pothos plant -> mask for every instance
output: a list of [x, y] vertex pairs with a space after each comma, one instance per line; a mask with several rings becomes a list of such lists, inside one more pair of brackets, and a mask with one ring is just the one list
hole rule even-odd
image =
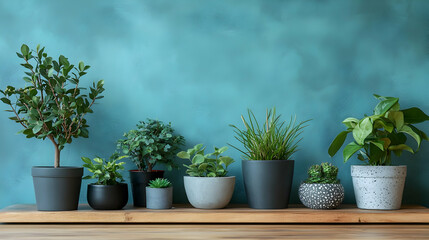
[[137, 125], [137, 129], [128, 132], [124, 134], [124, 139], [118, 140], [117, 146], [124, 154], [129, 155], [140, 171], [152, 172], [152, 171], [156, 164], [160, 163], [166, 165], [169, 171], [170, 170], [177, 167], [174, 161], [175, 154], [178, 150], [179, 146], [183, 145], [184, 141], [184, 136], [174, 134], [174, 130], [171, 125], [171, 123], [166, 124], [158, 120], [148, 119], [145, 121], [140, 121]]
[[123, 164], [124, 166], [125, 162], [116, 162], [128, 156], [121, 156], [117, 153], [115, 153], [110, 157], [109, 161], [99, 157], [94, 158], [93, 161], [85, 156], [81, 158], [84, 163], [83, 167], [87, 168], [92, 174], [84, 177], [83, 179], [97, 179], [96, 185], [114, 185], [124, 181], [123, 177], [119, 171], [124, 169]]
[[215, 147], [214, 150], [216, 150], [212, 153], [205, 154], [205, 147], [203, 147], [203, 144], [197, 144], [192, 148], [185, 151], [181, 151], [176, 155], [180, 158], [190, 160], [192, 164], [188, 165], [184, 164], [187, 169], [186, 172], [189, 176], [194, 177], [222, 177], [226, 176], [228, 172], [227, 167], [235, 161], [229, 156], [220, 156], [229, 148], [225, 146], [220, 148]]
[[[422, 140], [429, 140], [427, 135], [422, 131], [413, 125], [419, 123], [429, 120], [429, 116], [424, 113], [421, 109], [414, 107], [400, 110], [399, 99], [394, 97], [385, 97], [373, 94], [380, 101], [374, 109], [373, 114], [360, 119], [349, 117], [342, 122], [348, 129], [339, 134], [333, 141], [330, 146], [328, 152], [330, 156], [334, 156], [344, 143], [348, 134], [352, 133], [354, 140], [347, 145], [343, 151], [344, 163], [357, 152], [358, 159], [372, 165], [378, 166], [391, 165], [391, 152], [400, 157], [404, 150], [413, 153], [418, 150]], [[417, 144], [416, 150], [407, 145], [407, 136], [413, 137]]]
[[37, 46], [36, 50], [30, 50], [28, 46], [23, 44], [20, 52], [16, 55], [24, 61], [21, 65], [27, 70], [23, 79], [27, 84], [23, 87], [19, 87], [7, 86], [5, 90], [0, 92], [5, 96], [1, 98], [2, 102], [10, 106], [10, 110], [5, 110], [14, 114], [10, 119], [22, 125], [24, 129], [21, 131], [27, 138], [48, 139], [52, 142], [55, 148], [55, 160], [54, 164], [55, 168], [60, 167], [60, 153], [66, 144], [72, 142], [72, 138], [84, 137], [88, 138], [88, 124], [85, 118], [86, 114], [94, 112], [91, 108], [97, 99], [102, 98], [101, 94], [104, 90], [104, 81], [102, 80], [92, 84], [88, 94], [84, 93], [85, 88], [80, 85], [81, 77], [86, 75], [90, 65], [85, 65], [82, 61], [76, 66], [70, 63], [67, 58], [62, 55], [56, 60], [47, 54], [44, 47]]

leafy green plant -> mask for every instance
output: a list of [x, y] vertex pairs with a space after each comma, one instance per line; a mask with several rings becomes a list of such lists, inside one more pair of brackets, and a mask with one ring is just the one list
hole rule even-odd
[[[391, 165], [391, 152], [400, 157], [404, 150], [413, 153], [419, 149], [422, 140], [429, 140], [427, 135], [412, 124], [420, 123], [429, 120], [429, 117], [423, 111], [416, 107], [400, 110], [399, 99], [394, 97], [385, 97], [373, 94], [380, 101], [374, 109], [373, 115], [358, 119], [349, 117], [342, 122], [348, 129], [342, 132], [334, 139], [329, 148], [328, 152], [331, 157], [335, 155], [344, 143], [348, 134], [352, 133], [354, 140], [345, 147], [343, 151], [344, 163], [359, 150], [358, 159], [372, 165]], [[407, 140], [407, 135], [415, 139], [417, 146], [416, 150], [405, 144]]]
[[175, 154], [178, 150], [180, 145], [184, 145], [184, 137], [179, 135], [174, 135], [174, 130], [171, 126], [171, 123], [165, 124], [160, 120], [147, 119], [147, 121], [140, 121], [137, 125], [137, 130], [131, 130], [124, 134], [124, 139], [118, 140], [117, 147], [125, 154], [129, 155], [138, 168], [139, 171], [144, 171], [151, 172], [157, 163], [160, 163], [166, 165], [168, 169], [177, 168], [177, 166], [174, 161]]
[[215, 147], [214, 150], [216, 150], [212, 153], [205, 154], [205, 147], [203, 147], [203, 144], [198, 144], [191, 148], [186, 151], [182, 151], [177, 154], [178, 158], [187, 159], [191, 161], [190, 165], [184, 165], [187, 169], [186, 173], [190, 176], [195, 177], [222, 177], [226, 176], [228, 172], [227, 170], [228, 166], [234, 162], [233, 158], [226, 156], [220, 156], [229, 148], [225, 146], [220, 148]]
[[230, 145], [242, 153], [244, 159], [251, 160], [288, 160], [297, 151], [298, 144], [303, 138], [298, 139], [309, 120], [297, 123], [296, 118], [291, 118], [289, 122], [283, 121], [280, 120], [281, 115], [276, 116], [276, 109], [274, 108], [270, 110], [267, 109], [265, 122], [261, 127], [253, 113], [249, 108], [248, 113], [248, 120], [245, 120], [243, 116], [240, 116], [244, 124], [245, 128], [243, 131], [234, 125], [229, 125], [234, 128], [235, 138], [244, 145], [245, 150], [242, 150], [237, 147]]
[[60, 153], [66, 144], [72, 142], [72, 138], [83, 137], [88, 138], [88, 125], [84, 115], [94, 112], [91, 108], [97, 99], [103, 98], [100, 94], [104, 91], [103, 87], [104, 81], [100, 80], [97, 84], [93, 83], [88, 95], [83, 93], [84, 88], [80, 86], [81, 77], [85, 75], [90, 66], [80, 62], [77, 66], [70, 64], [67, 58], [62, 55], [59, 56], [58, 61], [47, 55], [44, 47], [37, 46], [36, 50], [30, 50], [28, 46], [23, 44], [21, 48], [21, 53], [17, 53], [18, 57], [25, 61], [21, 65], [28, 70], [23, 78], [27, 86], [19, 88], [11, 86], [7, 86], [5, 90], [0, 92], [5, 96], [1, 98], [2, 102], [10, 106], [10, 110], [5, 110], [14, 114], [10, 119], [22, 125], [24, 129], [21, 131], [27, 138], [48, 139], [52, 142], [55, 148], [55, 158], [54, 167], [60, 167]]
[[151, 180], [149, 183], [149, 187], [152, 188], [167, 188], [173, 185], [171, 183], [168, 179], [162, 178], [156, 178], [155, 180]]
[[335, 166], [329, 163], [323, 163], [320, 165], [313, 165], [309, 168], [308, 172], [308, 176], [307, 180], [303, 181], [306, 183], [318, 183], [333, 184], [337, 184], [341, 182], [337, 178], [338, 172], [338, 168]]
[[120, 182], [125, 181], [119, 171], [124, 169], [123, 164], [124, 166], [125, 162], [116, 162], [128, 156], [121, 156], [120, 157], [118, 153], [114, 153], [110, 158], [108, 162], [102, 158], [97, 157], [92, 160], [86, 157], [81, 158], [84, 163], [83, 166], [88, 169], [88, 171], [92, 173], [92, 175], [85, 176], [83, 179], [97, 179], [96, 185], [114, 185]]

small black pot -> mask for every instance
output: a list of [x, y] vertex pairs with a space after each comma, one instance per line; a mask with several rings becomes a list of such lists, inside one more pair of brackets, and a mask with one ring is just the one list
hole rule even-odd
[[123, 208], [127, 204], [128, 200], [128, 185], [125, 183], [120, 183], [113, 185], [102, 185], [88, 184], [87, 195], [87, 199], [89, 204], [93, 209], [98, 210], [119, 210]]
[[251, 208], [262, 209], [278, 209], [287, 208], [288, 206], [293, 178], [294, 166], [294, 160], [244, 160], [242, 163], [243, 179], [248, 203]]
[[163, 178], [164, 175], [164, 171], [160, 170], [152, 170], [152, 172], [146, 172], [134, 170], [130, 170], [130, 175], [132, 187], [133, 201], [135, 207], [145, 207], [146, 205], [146, 186], [148, 185], [149, 181], [153, 180], [157, 178]]
[[61, 167], [57, 168], [46, 166], [34, 166], [32, 170], [33, 181], [35, 192], [37, 209], [40, 211], [64, 211], [77, 210], [78, 206], [83, 171], [83, 167]]

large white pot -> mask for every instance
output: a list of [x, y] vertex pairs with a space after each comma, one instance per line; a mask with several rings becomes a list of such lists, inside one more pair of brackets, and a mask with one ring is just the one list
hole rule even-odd
[[391, 210], [400, 209], [407, 170], [407, 166], [371, 166], [351, 165], [351, 174], [353, 181], [353, 185], [356, 199], [357, 207], [363, 209]]
[[234, 189], [235, 183], [235, 177], [196, 177], [184, 176], [184, 185], [187, 197], [192, 206], [196, 208], [208, 209], [212, 209], [223, 208], [229, 203], [232, 197]]

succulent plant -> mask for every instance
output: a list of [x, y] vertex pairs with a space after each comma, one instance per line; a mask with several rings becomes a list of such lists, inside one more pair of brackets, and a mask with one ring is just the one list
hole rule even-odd
[[309, 168], [308, 172], [308, 176], [307, 180], [303, 181], [306, 183], [318, 183], [337, 184], [341, 182], [337, 178], [338, 172], [338, 168], [335, 166], [329, 163], [323, 163], [320, 165], [313, 165]]
[[152, 188], [167, 188], [173, 185], [171, 183], [168, 179], [162, 178], [156, 178], [155, 180], [151, 180], [149, 183], [149, 187]]

